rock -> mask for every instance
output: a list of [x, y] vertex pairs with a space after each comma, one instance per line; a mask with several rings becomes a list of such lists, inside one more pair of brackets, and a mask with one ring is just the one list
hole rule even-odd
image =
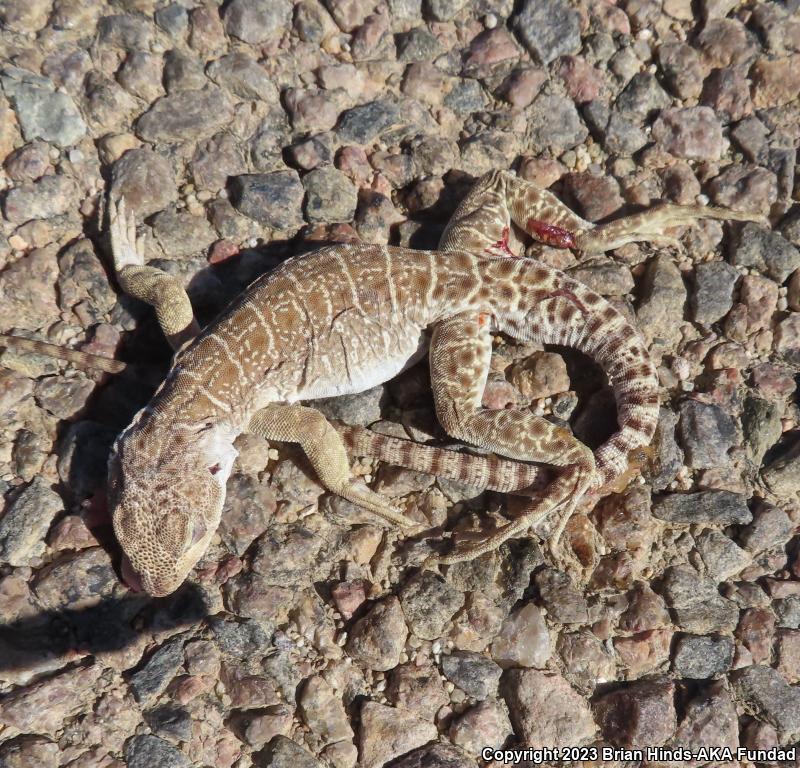
[[41, 476], [37, 476], [15, 499], [8, 504], [0, 520], [0, 562], [16, 567], [31, 565], [31, 559], [39, 557], [45, 550], [45, 537], [55, 517], [65, 508], [60, 496], [50, 489], [50, 484]]
[[287, 737], [279, 734], [271, 740], [262, 754], [265, 768], [322, 768], [322, 764], [308, 751]]
[[183, 663], [183, 640], [179, 638], [169, 641], [157, 649], [140, 669], [131, 676], [129, 683], [138, 703], [148, 704], [165, 690]]
[[566, 56], [561, 59], [558, 72], [560, 77], [564, 80], [569, 95], [577, 105], [589, 102], [598, 98], [604, 86], [604, 80], [602, 72], [588, 63], [585, 59], [575, 56]]
[[109, 555], [100, 546], [73, 553], [66, 553], [40, 570], [36, 575], [34, 590], [41, 605], [49, 610], [79, 610], [97, 606], [104, 600], [109, 599], [119, 585], [119, 581], [111, 564]]
[[219, 533], [228, 548], [237, 555], [242, 555], [247, 550], [254, 540], [266, 530], [274, 514], [277, 504], [274, 492], [270, 487], [262, 484], [250, 475], [234, 474], [228, 481], [226, 498], [219, 529]]
[[646, 584], [639, 584], [630, 599], [628, 607], [620, 617], [619, 622], [620, 630], [637, 634], [646, 631], [656, 629], [669, 625], [670, 621], [669, 614], [662, 598], [658, 595]]
[[778, 233], [758, 224], [748, 222], [741, 230], [735, 246], [731, 253], [731, 263], [737, 266], [754, 267], [780, 283], [785, 282], [789, 275], [800, 266], [800, 250]]
[[350, 32], [363, 23], [367, 17], [375, 7], [375, 3], [371, 0], [325, 0], [325, 5], [342, 31], [346, 32]]
[[181, 143], [211, 136], [223, 127], [229, 124], [233, 116], [233, 110], [222, 89], [209, 86], [201, 90], [179, 91], [160, 98], [136, 121], [136, 134], [145, 141], [156, 143]]
[[728, 452], [737, 442], [737, 432], [735, 422], [731, 416], [718, 406], [690, 399], [681, 404], [679, 430], [682, 446], [685, 452], [687, 464], [694, 468], [713, 468], [730, 463]]
[[565, 673], [568, 679], [583, 695], [590, 695], [597, 685], [615, 679], [616, 675], [616, 663], [612, 655], [604, 647], [601, 641], [591, 632], [582, 631], [573, 633], [564, 633], [560, 635], [557, 644], [557, 650], [564, 664]]
[[669, 109], [664, 110], [653, 126], [652, 135], [665, 151], [678, 157], [696, 160], [718, 160], [721, 156], [723, 149], [722, 127], [713, 110], [705, 106]]
[[177, 199], [178, 194], [172, 167], [165, 158], [148, 149], [139, 148], [127, 151], [113, 166], [111, 171], [112, 185], [116, 193], [125, 198], [126, 204], [134, 211], [140, 220], [164, 208]]
[[785, 680], [792, 684], [800, 683], [800, 631], [794, 630], [783, 630], [778, 633], [776, 649], [778, 662], [777, 666], [777, 670]]
[[736, 630], [736, 636], [751, 655], [753, 663], [769, 663], [771, 658], [775, 632], [776, 618], [772, 611], [765, 607], [749, 607], [742, 614]]
[[750, 75], [753, 85], [753, 102], [757, 108], [765, 108], [778, 107], [795, 101], [800, 94], [800, 53], [788, 57], [772, 60], [765, 58], [759, 58], [755, 63], [750, 71]]
[[793, 743], [800, 735], [800, 689], [788, 685], [776, 670], [765, 666], [751, 666], [733, 673], [732, 677], [735, 693], [738, 699], [760, 718], [770, 723], [776, 727], [781, 744], [787, 745]]
[[126, 743], [124, 753], [127, 768], [191, 768], [193, 762], [178, 749], [162, 739], [152, 734], [132, 736]]
[[367, 144], [377, 137], [402, 123], [403, 119], [399, 105], [387, 99], [379, 99], [349, 109], [342, 113], [337, 130], [340, 141], [347, 144]]
[[39, 139], [63, 147], [67, 147], [78, 143], [87, 132], [87, 127], [72, 99], [67, 93], [57, 91], [52, 81], [21, 68], [8, 66], [0, 70], [0, 82], [6, 95], [14, 109], [24, 137], [28, 141]]
[[102, 671], [102, 665], [96, 664], [88, 667], [84, 666], [74, 668], [15, 690], [5, 695], [0, 705], [0, 723], [23, 732], [54, 736], [63, 729], [66, 719], [91, 709], [96, 697], [95, 687]]
[[544, 568], [535, 574], [534, 580], [549, 616], [555, 621], [561, 623], [585, 623], [588, 619], [588, 607], [585, 597], [572, 583], [566, 573], [550, 568]]
[[661, 255], [649, 262], [642, 291], [642, 299], [637, 310], [637, 318], [642, 329], [646, 334], [661, 346], [669, 345], [671, 341], [677, 338], [678, 326], [676, 319], [682, 319], [687, 296], [681, 274], [669, 256]]
[[755, 466], [760, 466], [767, 450], [777, 443], [783, 433], [781, 419], [782, 410], [778, 403], [750, 395], [746, 398], [742, 412], [742, 428], [748, 455]]
[[223, 10], [223, 21], [226, 33], [252, 45], [257, 45], [262, 43], [274, 34], [281, 32], [291, 24], [292, 3], [287, 0], [233, 0]]
[[[590, 221], [597, 221], [611, 216], [622, 208], [625, 202], [620, 193], [619, 183], [613, 177], [605, 176], [599, 176], [593, 173], [588, 172], [580, 174], [568, 174], [564, 179], [565, 191], [574, 201], [578, 211], [582, 216]], [[602, 290], [592, 283], [593, 289], [597, 291]]]
[[659, 421], [653, 438], [651, 442], [652, 455], [650, 462], [653, 474], [651, 482], [653, 491], [663, 491], [673, 481], [683, 464], [683, 452], [676, 442], [675, 435], [678, 417], [672, 411], [662, 407], [659, 412]]
[[531, 669], [526, 670], [514, 669], [508, 672], [507, 688], [504, 694], [517, 737], [531, 748], [555, 748], [579, 745], [593, 738], [596, 730], [591, 711], [585, 699], [573, 690], [564, 678], [557, 674]]
[[701, 263], [696, 266], [694, 272], [695, 281], [693, 290], [690, 296], [690, 304], [695, 321], [706, 326], [718, 321], [729, 312], [733, 304], [733, 290], [739, 275], [738, 271], [728, 264], [714, 261]]
[[336, 693], [327, 681], [318, 675], [310, 678], [306, 681], [298, 698], [299, 711], [304, 722], [312, 732], [315, 740], [319, 746], [324, 746], [345, 740], [350, 741], [354, 736], [342, 700], [341, 695]]
[[706, 636], [684, 635], [677, 639], [673, 660], [673, 671], [681, 677], [693, 679], [704, 679], [716, 677], [724, 674], [729, 670], [733, 660], [734, 650], [734, 644], [732, 638], [725, 636]]
[[742, 22], [737, 19], [717, 18], [707, 22], [697, 37], [696, 41], [708, 66], [712, 68], [719, 68], [749, 63], [754, 58], [758, 49], [754, 39], [750, 37]]
[[661, 44], [657, 52], [657, 59], [664, 76], [667, 87], [680, 99], [689, 99], [696, 98], [700, 95], [703, 81], [706, 71], [696, 50], [686, 43], [675, 42]]
[[766, 464], [762, 470], [762, 477], [772, 492], [783, 498], [789, 498], [800, 490], [800, 445], [796, 444], [791, 450]]
[[529, 125], [533, 147], [537, 150], [549, 149], [557, 154], [582, 143], [588, 135], [588, 131], [582, 122], [572, 101], [557, 95], [542, 94], [535, 99], [530, 110]]
[[493, 659], [503, 668], [514, 667], [532, 667], [543, 668], [551, 655], [549, 632], [539, 609], [532, 603], [527, 603], [512, 613], [504, 620], [501, 631], [492, 644], [491, 651]]
[[755, 553], [769, 550], [777, 546], [783, 546], [791, 537], [795, 527], [793, 522], [782, 509], [765, 503], [755, 512], [753, 521], [741, 532], [740, 538], [745, 549]]
[[465, 597], [461, 591], [453, 587], [440, 576], [429, 570], [419, 572], [405, 583], [399, 593], [400, 603], [411, 630], [420, 638], [434, 640], [440, 637], [454, 614], [464, 605]]
[[718, 681], [703, 689], [685, 705], [684, 715], [671, 746], [679, 746], [695, 752], [700, 748], [727, 747], [734, 752], [740, 746], [738, 716], [736, 708], [726, 684]]
[[546, 65], [560, 56], [578, 52], [581, 46], [580, 27], [580, 17], [577, 11], [563, 0], [526, 0], [513, 23], [517, 33], [528, 50], [541, 63]]
[[[450, 701], [438, 670], [431, 665], [426, 663], [419, 666], [415, 663], [405, 663], [392, 670], [386, 690], [387, 699], [395, 706], [412, 712], [425, 719], [434, 720], [438, 711]], [[465, 678], [458, 671], [458, 679], [469, 685], [475, 683], [476, 690], [483, 681], [475, 679], [476, 664], [470, 664]], [[477, 654], [472, 654], [497, 669], [497, 678], [501, 672], [491, 661]], [[442, 666], [445, 671], [445, 659], [450, 657], [442, 657]], [[496, 692], [497, 680], [494, 681], [494, 689]], [[457, 670], [461, 670], [460, 664]]]
[[155, 11], [154, 16], [155, 23], [166, 32], [174, 39], [178, 39], [185, 35], [188, 28], [188, 14], [186, 8], [178, 2], [173, 2]]
[[714, 69], [704, 82], [700, 103], [711, 108], [722, 117], [724, 122], [736, 122], [743, 119], [752, 113], [753, 105], [750, 96], [749, 85], [743, 72], [737, 68]]
[[726, 581], [740, 572], [752, 562], [752, 556], [747, 552], [739, 547], [729, 538], [721, 532], [713, 530], [704, 530], [701, 534], [697, 535], [695, 540], [698, 553], [702, 559], [708, 575], [717, 582]]
[[[4, 741], [0, 747], [0, 764], [5, 768], [38, 768], [38, 766], [57, 765], [61, 751], [58, 744], [42, 737], [23, 735]], [[83, 768], [78, 763], [75, 768]]]
[[441, 663], [445, 677], [459, 687], [470, 697], [481, 701], [495, 695], [502, 671], [500, 667], [493, 661], [478, 653], [470, 651], [454, 650], [451, 654], [442, 656]]
[[252, 560], [252, 570], [260, 576], [260, 580], [269, 585], [299, 587], [311, 581], [312, 569], [323, 542], [321, 537], [299, 523], [289, 526], [271, 527], [259, 538]]
[[294, 26], [301, 40], [305, 42], [320, 44], [326, 37], [332, 36], [338, 31], [329, 13], [318, 0], [304, 0], [295, 5]]
[[649, 72], [640, 72], [633, 77], [616, 99], [615, 104], [616, 110], [621, 114], [647, 120], [651, 119], [657, 114], [671, 105], [672, 100], [659, 84], [655, 76]]
[[462, 79], [456, 82], [444, 98], [442, 102], [444, 106], [452, 110], [459, 116], [466, 116], [485, 108], [487, 101], [486, 97], [479, 83], [472, 79]]
[[278, 90], [265, 69], [247, 55], [241, 52], [236, 52], [224, 56], [211, 63], [207, 68], [208, 76], [222, 88], [246, 100], [273, 103], [278, 102]]
[[188, 710], [181, 706], [167, 705], [154, 707], [143, 715], [154, 734], [173, 743], [180, 742], [190, 742], [192, 738], [192, 719]]
[[314, 170], [303, 176], [302, 183], [306, 192], [305, 211], [306, 219], [311, 223], [324, 223], [347, 222], [351, 221], [355, 213], [357, 202], [357, 191], [350, 180], [341, 171], [328, 167]]
[[419, 61], [431, 61], [442, 52], [442, 46], [438, 39], [424, 27], [415, 27], [407, 32], [396, 35], [398, 61], [405, 63]]
[[570, 381], [565, 361], [560, 354], [549, 352], [537, 352], [512, 366], [509, 375], [510, 382], [519, 390], [525, 400], [529, 402], [535, 399], [543, 398], [566, 391], [570, 388]]
[[289, 231], [299, 228], [303, 223], [301, 209], [304, 193], [304, 189], [296, 172], [287, 170], [263, 174], [246, 174], [235, 177], [229, 181], [231, 199], [236, 209], [246, 216], [272, 228]]
[[723, 633], [732, 631], [738, 621], [738, 609], [735, 603], [719, 595], [716, 582], [711, 579], [701, 578], [697, 572], [689, 566], [673, 566], [667, 569], [661, 589], [664, 597], [672, 612], [676, 625], [684, 631], [702, 635], [716, 632]]
[[397, 597], [390, 596], [370, 607], [368, 612], [353, 625], [345, 648], [347, 653], [355, 660], [371, 669], [385, 671], [393, 668], [398, 664], [408, 633], [403, 612]]
[[469, 709], [452, 723], [449, 730], [449, 737], [455, 745], [474, 755], [480, 755], [484, 747], [500, 748], [513, 734], [511, 723], [506, 708], [497, 701], [484, 701]]
[[429, 745], [424, 746], [405, 755], [392, 763], [393, 768], [470, 768], [475, 762], [461, 750], [449, 744], [436, 742]]
[[752, 515], [748, 509], [746, 496], [726, 491], [704, 491], [692, 493], [669, 494], [654, 500], [652, 508], [653, 516], [671, 523], [692, 524], [709, 523], [722, 526], [746, 524], [752, 520]]
[[729, 166], [710, 182], [709, 189], [713, 202], [718, 205], [737, 211], [765, 215], [777, 198], [777, 180], [773, 173], [762, 167], [748, 168], [737, 164]]
[[4, 216], [12, 223], [17, 224], [34, 219], [49, 219], [68, 213], [75, 204], [77, 190], [73, 181], [65, 176], [47, 175], [36, 181], [13, 188], [7, 193], [3, 207]]
[[215, 239], [215, 233], [205, 217], [193, 215], [187, 211], [179, 211], [171, 207], [166, 210], [160, 212], [153, 218], [152, 225], [153, 233], [158, 243], [166, 255], [171, 258], [189, 257], [204, 253]]
[[540, 91], [547, 78], [545, 73], [542, 69], [529, 67], [514, 70], [504, 82], [501, 88], [501, 94], [512, 106], [523, 109], [529, 106]]
[[371, 701], [365, 701], [360, 710], [360, 726], [358, 742], [359, 752], [359, 764], [367, 768], [379, 768], [394, 758], [407, 753], [437, 738], [438, 734], [436, 726], [431, 722], [420, 719], [412, 713], [390, 707]]
[[613, 743], [621, 746], [639, 748], [663, 743], [674, 735], [677, 725], [674, 701], [675, 689], [672, 681], [654, 679], [627, 684], [603, 696], [595, 705], [595, 712], [604, 736]]
[[261, 658], [264, 649], [270, 645], [270, 638], [258, 622], [251, 619], [246, 619], [238, 622], [226, 621], [221, 617], [214, 617], [209, 621], [210, 627], [222, 652], [234, 658], [248, 660], [246, 659]]

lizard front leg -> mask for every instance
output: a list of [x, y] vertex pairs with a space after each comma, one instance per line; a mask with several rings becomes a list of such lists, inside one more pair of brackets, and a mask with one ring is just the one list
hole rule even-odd
[[299, 443], [323, 486], [328, 490], [370, 511], [388, 521], [403, 526], [413, 526], [414, 522], [396, 510], [379, 494], [362, 484], [357, 483], [351, 478], [349, 461], [341, 436], [320, 412], [312, 408], [294, 404], [271, 404], [257, 412], [251, 419], [246, 430], [267, 439]]
[[444, 429], [453, 437], [482, 447], [513, 459], [550, 464], [562, 468], [559, 476], [546, 487], [539, 498], [525, 509], [521, 516], [478, 543], [448, 556], [431, 559], [443, 565], [470, 559], [495, 549], [508, 539], [522, 532], [554, 510], [565, 508], [564, 515], [551, 541], [551, 549], [555, 550], [566, 520], [589, 487], [596, 468], [591, 450], [575, 438], [570, 431], [524, 409], [487, 410], [480, 406], [488, 374], [491, 348], [488, 317], [479, 313], [464, 313], [439, 323], [434, 329], [430, 350], [431, 382], [437, 416]]
[[109, 222], [114, 268], [119, 284], [126, 293], [153, 306], [161, 329], [174, 351], [196, 336], [200, 329], [194, 315], [188, 295], [178, 279], [159, 269], [144, 265], [144, 237], [136, 237], [135, 215], [127, 210], [124, 198], [120, 198], [118, 203], [111, 198], [108, 205]]

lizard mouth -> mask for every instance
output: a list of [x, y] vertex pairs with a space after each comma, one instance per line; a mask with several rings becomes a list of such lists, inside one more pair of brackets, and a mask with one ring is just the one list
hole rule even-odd
[[143, 592], [144, 590], [140, 577], [133, 568], [127, 556], [123, 555], [121, 563], [121, 576], [124, 583], [134, 592]]

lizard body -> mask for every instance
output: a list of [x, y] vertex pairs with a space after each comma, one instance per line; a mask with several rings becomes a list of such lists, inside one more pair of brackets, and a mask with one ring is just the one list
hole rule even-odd
[[[367, 245], [336, 245], [286, 262], [251, 285], [219, 319], [200, 333], [185, 292], [173, 277], [144, 264], [144, 251], [123, 201], [110, 207], [112, 249], [117, 276], [124, 291], [153, 305], [164, 334], [178, 352], [169, 375], [148, 404], [116, 440], [109, 463], [109, 497], [115, 531], [124, 552], [123, 573], [127, 581], [157, 596], [175, 590], [207, 549], [220, 518], [227, 480], [236, 454], [232, 441], [243, 431], [300, 444], [324, 487], [401, 526], [411, 522], [365, 485], [352, 481], [343, 437], [317, 410], [297, 404], [300, 400], [358, 392], [387, 380], [430, 351], [431, 383], [438, 420], [451, 436], [508, 458], [466, 456], [345, 429], [346, 442], [356, 449], [426, 471], [482, 481], [501, 490], [530, 490], [541, 478], [531, 461], [555, 466], [559, 472], [519, 517], [477, 544], [436, 560], [444, 564], [479, 556], [557, 510], [561, 514], [553, 545], [576, 504], [587, 492], [600, 493], [627, 472], [630, 452], [649, 443], [658, 417], [658, 380], [643, 340], [623, 315], [597, 293], [544, 263], [514, 257], [523, 235], [554, 246], [601, 252], [638, 239], [674, 244], [664, 229], [703, 218], [753, 218], [721, 209], [666, 205], [599, 226], [583, 220], [549, 193], [500, 170], [483, 176], [462, 202], [444, 232], [438, 252]], [[594, 454], [567, 430], [525, 409], [488, 410], [480, 407], [491, 355], [491, 334], [498, 331], [518, 340], [575, 347], [593, 358], [606, 373], [616, 396], [619, 429]]]

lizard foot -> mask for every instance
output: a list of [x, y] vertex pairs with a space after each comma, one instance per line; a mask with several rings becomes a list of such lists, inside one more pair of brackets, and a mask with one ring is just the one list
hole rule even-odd
[[353, 503], [358, 505], [387, 521], [402, 527], [410, 527], [416, 525], [415, 521], [407, 517], [386, 502], [384, 497], [362, 484], [356, 483], [350, 483], [335, 491], [338, 495]]
[[144, 235], [137, 238], [134, 212], [128, 211], [124, 197], [120, 197], [118, 201], [108, 199], [109, 227], [115, 271], [119, 273], [125, 266], [144, 266], [145, 242]]

